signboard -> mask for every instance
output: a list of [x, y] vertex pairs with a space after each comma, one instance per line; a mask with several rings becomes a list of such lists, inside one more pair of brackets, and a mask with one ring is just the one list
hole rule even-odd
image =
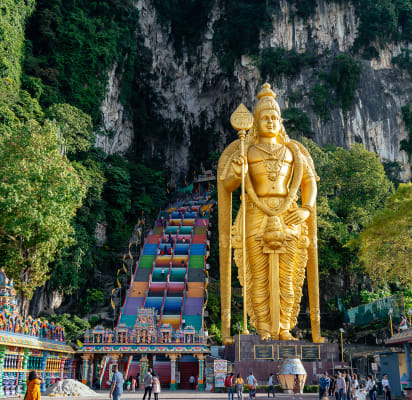
[[207, 391], [211, 391], [213, 387], [214, 381], [214, 367], [213, 363], [206, 363], [205, 373], [206, 377], [205, 382], [206, 380], [206, 386], [205, 390]]
[[225, 387], [224, 386], [224, 382], [226, 377], [227, 371], [227, 360], [214, 360], [214, 370], [215, 384], [215, 388]]
[[371, 366], [372, 371], [376, 372], [378, 371], [378, 367], [377, 363], [373, 362], [372, 361]]
[[271, 345], [255, 345], [254, 348], [254, 359], [268, 359], [272, 360], [274, 359], [274, 355], [273, 346]]
[[302, 360], [306, 359], [308, 360], [313, 359], [320, 359], [320, 346], [310, 345], [302, 345], [301, 348], [301, 358]]
[[279, 359], [288, 358], [292, 358], [297, 356], [297, 346], [295, 345], [284, 345], [280, 346], [279, 344], [278, 349], [278, 357]]

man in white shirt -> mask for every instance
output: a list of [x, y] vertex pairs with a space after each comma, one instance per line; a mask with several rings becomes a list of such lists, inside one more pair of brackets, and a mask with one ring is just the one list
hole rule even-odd
[[391, 400], [391, 390], [390, 385], [387, 374], [384, 374], [383, 376], [382, 383], [382, 387], [384, 391], [384, 399], [387, 400]]

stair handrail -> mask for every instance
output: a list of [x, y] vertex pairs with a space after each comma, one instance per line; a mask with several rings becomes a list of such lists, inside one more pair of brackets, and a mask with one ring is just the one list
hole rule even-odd
[[102, 387], [102, 383], [107, 366], [110, 358], [108, 355], [104, 357], [103, 366], [100, 373], [99, 378], [99, 385], [100, 389]]
[[133, 358], [133, 357], [131, 354], [128, 358], [128, 359], [125, 372], [124, 377], [125, 380], [127, 380], [127, 378], [131, 362]]

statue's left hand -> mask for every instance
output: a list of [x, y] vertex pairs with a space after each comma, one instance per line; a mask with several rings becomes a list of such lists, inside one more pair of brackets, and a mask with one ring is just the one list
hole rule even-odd
[[285, 221], [287, 225], [296, 224], [294, 225], [302, 223], [308, 218], [310, 213], [308, 209], [298, 208], [292, 212], [287, 216], [285, 217]]

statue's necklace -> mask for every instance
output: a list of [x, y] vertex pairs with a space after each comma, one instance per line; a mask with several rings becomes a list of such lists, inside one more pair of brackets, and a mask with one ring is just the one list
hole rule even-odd
[[272, 181], [276, 181], [280, 172], [284, 159], [286, 151], [286, 146], [275, 144], [263, 143], [254, 145], [261, 150], [265, 154], [263, 155], [265, 167], [268, 172], [268, 179]]

